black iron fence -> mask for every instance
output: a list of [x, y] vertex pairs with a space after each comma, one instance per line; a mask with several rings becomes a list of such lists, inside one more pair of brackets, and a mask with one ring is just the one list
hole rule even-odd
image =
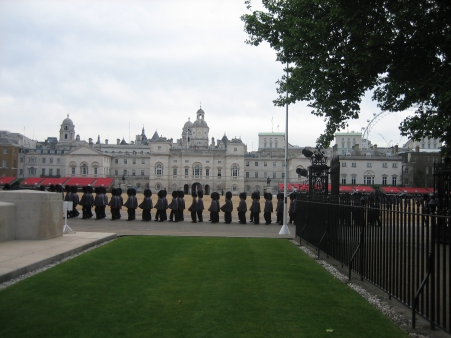
[[386, 196], [338, 195], [334, 196], [298, 195], [297, 204], [296, 234], [302, 242], [315, 246], [318, 251], [318, 256], [322, 252], [348, 267], [350, 278], [352, 270], [362, 278], [372, 283], [410, 308], [413, 315], [413, 326], [415, 326], [415, 313], [429, 320], [432, 328], [436, 325], [450, 333], [451, 329], [451, 282], [450, 278], [451, 260], [449, 247], [451, 219], [450, 214], [444, 215], [437, 211], [435, 199], [428, 196]]

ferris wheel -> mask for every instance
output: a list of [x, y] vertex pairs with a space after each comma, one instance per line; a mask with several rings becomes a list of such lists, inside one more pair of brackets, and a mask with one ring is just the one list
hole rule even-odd
[[[377, 114], [373, 112], [373, 118], [366, 121], [368, 123], [366, 127], [362, 127], [362, 149], [369, 149], [371, 144], [370, 141], [370, 135], [373, 129], [377, 124], [380, 121], [384, 118], [389, 115], [400, 115], [399, 118], [405, 119], [398, 113], [411, 113], [410, 109], [409, 111], [400, 112], [392, 111], [383, 111]], [[385, 142], [387, 147], [391, 146], [394, 140], [397, 145], [398, 140], [394, 138], [399, 137], [400, 136], [398, 131], [396, 132], [399, 136], [395, 136], [391, 135], [387, 139], [381, 134], [387, 132], [387, 129], [392, 129], [395, 127], [393, 121], [389, 121], [388, 125], [383, 126], [378, 134]], [[396, 122], [399, 123], [399, 120]]]

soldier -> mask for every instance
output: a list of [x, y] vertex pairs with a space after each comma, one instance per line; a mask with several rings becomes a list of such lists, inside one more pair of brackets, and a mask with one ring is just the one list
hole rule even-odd
[[198, 193], [197, 210], [197, 214], [198, 222], [203, 222], [203, 217], [202, 213], [204, 209], [203, 196], [203, 192], [200, 190]]
[[77, 191], [77, 187], [75, 186], [71, 186], [71, 196], [73, 204], [73, 208], [72, 217], [78, 217], [79, 215], [79, 213], [76, 207], [79, 203], [79, 197]]
[[259, 224], [259, 215], [261, 211], [260, 202], [260, 194], [257, 192], [255, 192], [252, 204], [253, 216], [253, 223], [255, 224]]
[[276, 210], [277, 220], [276, 220], [279, 225], [282, 225], [283, 221], [283, 213], [284, 205], [283, 207], [284, 199], [284, 193], [279, 193], [277, 196], [278, 202], [277, 200], [277, 205]]
[[170, 213], [169, 220], [170, 221], [178, 222], [178, 216], [179, 218], [178, 209], [178, 200], [177, 191], [173, 191], [172, 194], [172, 200], [170, 204], [168, 205], [169, 209], [171, 209]]
[[142, 216], [142, 221], [150, 221], [151, 219], [151, 212], [150, 212], [153, 207], [153, 203], [151, 197], [152, 193], [150, 189], [146, 189], [143, 194], [144, 194], [144, 198], [143, 202], [138, 206], [142, 209], [143, 209]]
[[226, 191], [226, 198], [225, 203], [221, 208], [221, 209], [224, 213], [224, 219], [226, 224], [230, 224], [232, 220], [231, 213], [233, 210], [233, 205], [231, 200], [232, 196], [232, 194], [229, 190], [227, 193]]
[[238, 208], [237, 207], [239, 222], [241, 224], [246, 224], [246, 221], [245, 214], [247, 210], [246, 198], [246, 194], [247, 193], [243, 192], [239, 194], [240, 200], [240, 202]]
[[297, 193], [293, 192], [289, 195], [290, 200], [290, 204], [288, 214], [289, 212], [289, 224], [294, 223], [295, 225], [296, 207], [296, 194]]
[[102, 191], [100, 187], [97, 187], [94, 189], [96, 194], [94, 201], [95, 210], [96, 218], [94, 219], [99, 220], [103, 218], [103, 213], [104, 199], [103, 201]]
[[158, 199], [156, 204], [155, 207], [157, 209], [155, 219], [155, 221], [163, 222], [164, 220], [163, 215], [162, 215], [164, 211], [164, 201], [163, 199], [164, 195], [163, 190], [160, 190], [157, 195], [158, 195]]
[[265, 200], [264, 214], [265, 224], [271, 224], [271, 213], [273, 212], [272, 195], [270, 192], [264, 194]]
[[128, 218], [127, 221], [130, 221], [135, 220], [135, 215], [136, 209], [138, 206], [136, 195], [136, 190], [132, 188], [128, 188], [127, 191], [128, 198], [124, 206], [127, 207]]
[[191, 206], [187, 209], [191, 212], [191, 215], [192, 223], [197, 223], [197, 202], [196, 197], [197, 199], [197, 194], [194, 190], [192, 193], [192, 196], [193, 198]]
[[112, 196], [109, 203], [110, 208], [112, 216], [111, 220], [115, 221], [113, 220], [119, 219], [119, 209], [121, 204], [120, 203], [120, 199], [118, 195], [118, 189], [114, 188], [112, 190]]
[[217, 202], [217, 198], [219, 198], [219, 197], [218, 193], [212, 191], [211, 196], [212, 201], [208, 211], [210, 211], [210, 221], [213, 223], [217, 223], [219, 220], [219, 203]]

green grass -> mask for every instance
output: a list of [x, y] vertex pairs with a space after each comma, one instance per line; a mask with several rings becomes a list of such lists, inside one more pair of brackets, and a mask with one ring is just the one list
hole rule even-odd
[[286, 239], [252, 239], [164, 237], [124, 237], [66, 262], [0, 291], [0, 337], [237, 337], [407, 337], [407, 335], [351, 289], [334, 278], [313, 260]]

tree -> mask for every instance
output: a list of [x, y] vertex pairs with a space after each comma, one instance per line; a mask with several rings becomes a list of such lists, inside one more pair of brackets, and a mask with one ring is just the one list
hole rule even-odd
[[246, 43], [257, 46], [266, 41], [276, 52], [277, 60], [286, 65], [286, 74], [277, 81], [279, 97], [273, 103], [278, 106], [299, 101], [308, 101], [314, 115], [324, 117], [326, 129], [316, 142], [324, 146], [329, 146], [336, 132], [346, 127], [346, 120], [359, 118], [361, 99], [368, 90], [373, 91], [373, 99], [383, 111], [402, 111], [413, 107], [415, 112], [401, 123], [400, 128], [402, 134], [416, 140], [426, 137], [440, 138], [449, 149], [451, 145], [451, 66], [450, 62], [451, 40], [451, 2], [445, 0], [262, 0], [266, 11], [252, 11], [250, 0], [246, 2], [251, 13], [241, 17], [249, 37]]

